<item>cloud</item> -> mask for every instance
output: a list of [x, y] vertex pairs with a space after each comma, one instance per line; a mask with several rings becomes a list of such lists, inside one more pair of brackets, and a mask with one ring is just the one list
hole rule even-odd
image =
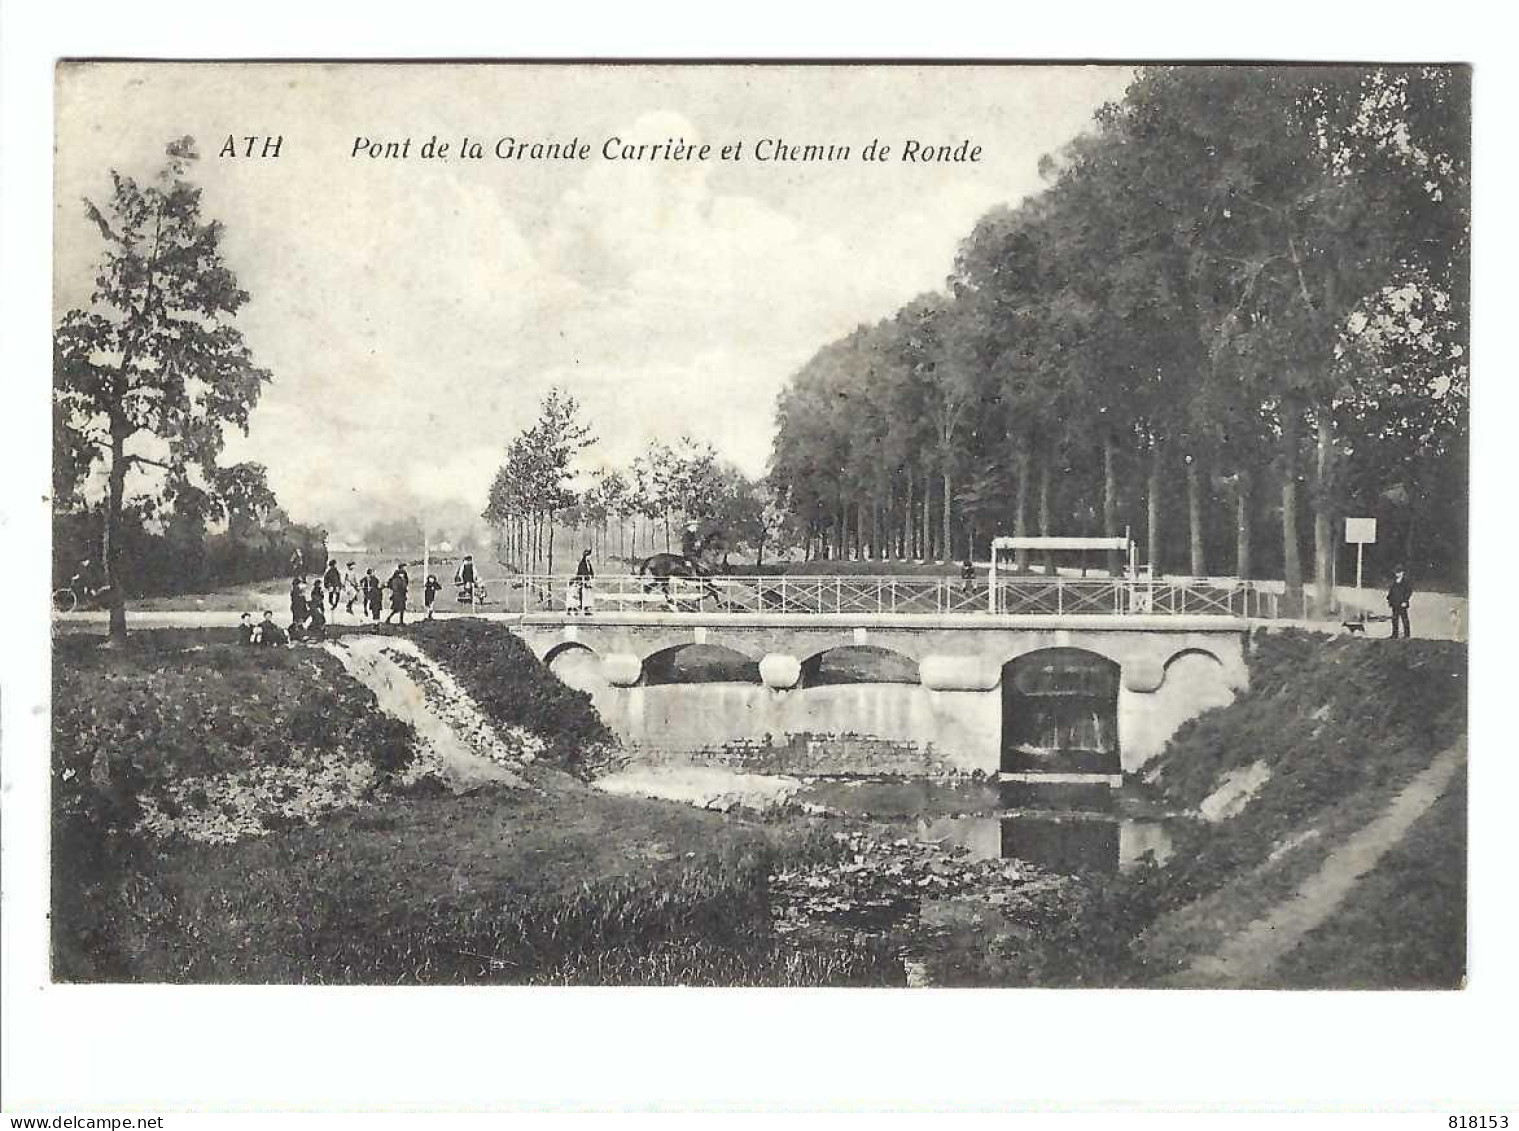
[[[1086, 69], [654, 68], [299, 68], [171, 68], [134, 68], [130, 98], [111, 68], [84, 68], [59, 95], [57, 302], [61, 310], [87, 300], [99, 243], [77, 206], [79, 194], [102, 195], [109, 166], [149, 172], [165, 138], [190, 131], [203, 140], [248, 117], [292, 122], [279, 163], [202, 161], [206, 212], [226, 223], [225, 255], [253, 299], [239, 320], [257, 360], [276, 375], [253, 416], [250, 437], [229, 437], [227, 458], [263, 461], [280, 499], [295, 517], [350, 528], [406, 507], [479, 509], [506, 442], [535, 418], [537, 401], [555, 383], [581, 399], [602, 440], [588, 459], [625, 463], [648, 442], [690, 433], [755, 474], [768, 458], [775, 394], [816, 348], [945, 281], [959, 241], [986, 208], [1037, 188], [1037, 157], [1075, 132], [1100, 100], [1121, 90], [1123, 72]], [[426, 134], [560, 138], [709, 142], [783, 135], [792, 140], [908, 131], [927, 140], [974, 132], [989, 156], [977, 167], [801, 166], [591, 160], [583, 165], [453, 161], [422, 164], [347, 159], [353, 137], [385, 121]]]

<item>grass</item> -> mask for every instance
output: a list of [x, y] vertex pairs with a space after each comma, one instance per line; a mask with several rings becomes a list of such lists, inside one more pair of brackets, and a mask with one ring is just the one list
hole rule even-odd
[[231, 846], [172, 846], [128, 885], [121, 930], [133, 980], [153, 982], [411, 984], [535, 983], [658, 984], [880, 984], [902, 975], [887, 953], [842, 943], [794, 949], [771, 932], [765, 884], [778, 858], [824, 851], [799, 829], [752, 825], [685, 807], [609, 797], [576, 787], [537, 795], [492, 791], [461, 797], [395, 798], [373, 809], [337, 814], [318, 825]]
[[[1171, 859], [1165, 869], [1117, 879], [1104, 898], [1135, 940], [1130, 950], [1147, 981], [1173, 974], [1290, 896], [1345, 839], [1380, 815], [1396, 793], [1465, 732], [1466, 654], [1462, 646], [1432, 641], [1395, 642], [1290, 632], [1257, 635], [1251, 644], [1249, 689], [1233, 702], [1182, 726], [1161, 755], [1156, 785], [1163, 803], [1181, 809], [1196, 808], [1228, 771], [1264, 761], [1272, 776], [1235, 818], [1176, 830]], [[1336, 916], [1318, 932], [1318, 942], [1292, 962], [1294, 984], [1334, 987], [1361, 984], [1370, 966], [1348, 955], [1383, 952], [1397, 935], [1413, 934], [1427, 950], [1446, 956], [1464, 952], [1464, 904], [1448, 893], [1417, 909], [1398, 894], [1399, 888], [1465, 888], [1465, 858], [1449, 829], [1423, 821], [1399, 849], [1396, 881], [1354, 889], [1364, 909]], [[1389, 963], [1390, 977], [1417, 979], [1413, 965]]]
[[1464, 984], [1466, 968], [1466, 928], [1467, 790], [1464, 770], [1446, 793], [1416, 822], [1406, 839], [1392, 850], [1353, 888], [1331, 921], [1309, 933], [1275, 970], [1275, 988], [1322, 988], [1326, 971], [1334, 971], [1334, 986], [1349, 989], [1456, 989]]
[[[62, 981], [391, 984], [544, 983], [738, 985], [883, 985], [902, 981], [902, 966], [881, 944], [845, 936], [802, 943], [777, 937], [770, 922], [768, 878], [780, 865], [837, 851], [806, 819], [752, 822], [672, 804], [603, 795], [546, 766], [533, 771], [536, 791], [487, 790], [454, 797], [436, 783], [377, 792], [367, 807], [344, 809], [228, 845], [149, 839], [132, 831], [137, 791], [190, 774], [223, 775], [269, 758], [306, 756], [313, 742], [353, 741], [359, 727], [378, 725], [371, 695], [319, 649], [257, 650], [221, 643], [221, 632], [167, 630], [134, 634], [126, 649], [101, 649], [98, 637], [75, 636], [57, 641], [54, 758], [73, 786], [55, 786], [54, 977]], [[518, 699], [559, 704], [535, 720], [564, 744], [599, 720], [579, 714], [578, 700], [539, 686]], [[517, 657], [494, 703], [499, 705], [528, 681], [553, 680], [539, 666], [524, 677]], [[452, 656], [467, 658], [494, 641], [489, 634], [470, 637]], [[473, 670], [476, 682], [500, 674], [488, 665]]]
[[469, 693], [489, 720], [501, 726], [523, 726], [547, 740], [551, 762], [563, 769], [579, 768], [586, 757], [616, 741], [591, 704], [590, 696], [561, 682], [540, 663], [524, 642], [503, 624], [466, 618], [443, 621], [420, 621], [409, 627], [408, 636], [451, 673]]

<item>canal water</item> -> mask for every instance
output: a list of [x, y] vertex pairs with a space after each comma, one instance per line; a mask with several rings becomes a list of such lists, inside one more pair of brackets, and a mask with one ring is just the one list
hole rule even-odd
[[[551, 670], [569, 685], [588, 692], [605, 719], [628, 743], [635, 766], [608, 788], [723, 808], [735, 804], [762, 809], [781, 802], [879, 827], [884, 835], [940, 845], [977, 860], [1023, 861], [1048, 871], [1082, 876], [1129, 871], [1147, 857], [1162, 865], [1170, 854], [1175, 818], [1160, 811], [1132, 785], [1074, 805], [1033, 807], [1011, 787], [985, 778], [915, 777], [897, 771], [893, 750], [874, 742], [861, 757], [859, 732], [911, 736], [902, 746], [903, 766], [923, 764], [923, 749], [965, 737], [957, 732], [977, 721], [934, 716], [920, 687], [893, 682], [847, 683], [808, 690], [804, 718], [775, 718], [777, 697], [764, 687], [735, 680], [746, 672], [717, 669], [663, 685], [624, 690], [607, 687], [591, 654], [572, 650], [557, 656]], [[771, 736], [793, 728], [813, 730], [805, 743], [773, 744]], [[853, 764], [877, 771], [833, 776], [826, 769]], [[992, 703], [994, 715], [979, 724], [994, 730], [1001, 727], [1000, 704]], [[735, 733], [748, 729], [763, 745], [734, 741]], [[793, 695], [789, 700], [794, 711], [804, 702]]]
[[1007, 789], [990, 782], [950, 782], [887, 780], [809, 781], [792, 799], [847, 817], [881, 823], [917, 840], [965, 850], [972, 859], [1020, 860], [1053, 872], [1091, 875], [1130, 871], [1148, 856], [1163, 865], [1171, 854], [1173, 830], [1181, 818], [1166, 815], [1150, 801], [1132, 790], [1115, 791], [1111, 808], [1026, 808], [1010, 802]]

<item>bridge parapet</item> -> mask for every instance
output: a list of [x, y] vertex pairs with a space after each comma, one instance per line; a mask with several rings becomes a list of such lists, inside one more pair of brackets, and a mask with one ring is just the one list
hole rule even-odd
[[944, 614], [1162, 616], [1218, 615], [1260, 618], [1275, 618], [1279, 595], [1256, 587], [1252, 582], [1227, 579], [1127, 579], [1026, 575], [965, 581], [952, 577], [873, 575], [719, 575], [689, 578], [618, 575], [597, 578], [587, 586], [568, 576], [527, 574], [490, 581], [493, 592], [503, 587], [505, 607], [520, 614], [578, 611], [590, 605], [605, 613], [663, 612], [823, 615], [893, 614], [940, 615]]

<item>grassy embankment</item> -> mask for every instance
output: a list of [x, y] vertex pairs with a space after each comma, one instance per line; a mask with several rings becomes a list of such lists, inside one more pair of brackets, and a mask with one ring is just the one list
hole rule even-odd
[[[600, 795], [572, 776], [577, 751], [604, 733], [587, 700], [550, 677], [519, 642], [484, 625], [419, 629], [416, 639], [450, 667], [496, 721], [528, 724], [548, 739], [550, 755], [530, 771], [535, 790], [484, 790], [457, 797], [427, 775], [406, 785], [400, 768], [417, 752], [414, 734], [376, 712], [371, 694], [320, 649], [248, 650], [226, 642], [229, 632], [139, 632], [125, 651], [100, 649], [98, 636], [60, 637], [55, 655], [54, 768], [54, 976], [61, 980], [392, 983], [543, 982], [826, 985], [900, 982], [903, 969], [878, 946], [847, 938], [791, 944], [774, 933], [765, 894], [771, 871], [837, 851], [801, 823], [754, 823], [675, 805]], [[335, 792], [308, 774], [263, 781], [280, 766], [334, 771], [350, 788]], [[172, 800], [152, 833], [141, 823], [154, 798]]]

